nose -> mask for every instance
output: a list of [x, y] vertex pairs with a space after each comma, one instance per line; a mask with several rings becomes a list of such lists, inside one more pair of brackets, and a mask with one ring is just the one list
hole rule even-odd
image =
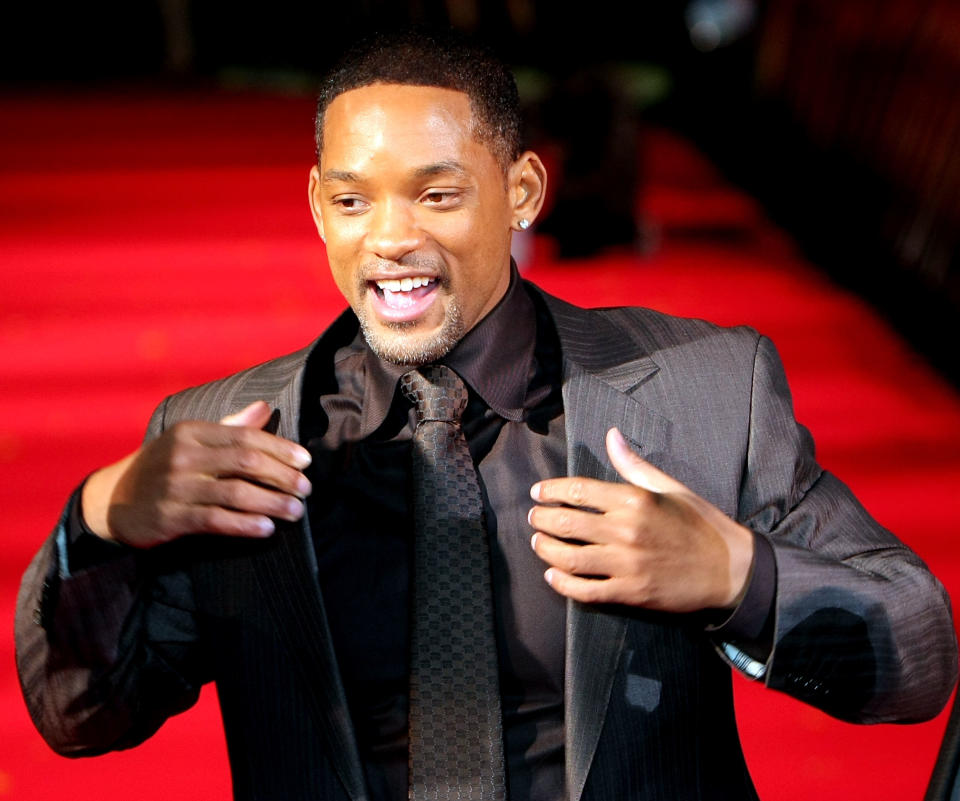
[[368, 217], [370, 224], [367, 234], [367, 248], [380, 258], [391, 261], [398, 261], [404, 256], [420, 247], [423, 243], [423, 234], [418, 226], [413, 209], [401, 200], [388, 200], [375, 205]]

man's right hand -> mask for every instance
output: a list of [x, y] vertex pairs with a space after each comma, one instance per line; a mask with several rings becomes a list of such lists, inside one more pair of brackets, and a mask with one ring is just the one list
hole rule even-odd
[[265, 537], [274, 532], [273, 518], [295, 521], [304, 515], [303, 499], [312, 491], [308, 480], [301, 471], [311, 462], [310, 453], [300, 445], [262, 430], [270, 418], [270, 407], [260, 400], [218, 422], [182, 421], [125, 458], [92, 474], [84, 486], [80, 506], [87, 526], [99, 537], [146, 549], [191, 533], [210, 533], [244, 537]]

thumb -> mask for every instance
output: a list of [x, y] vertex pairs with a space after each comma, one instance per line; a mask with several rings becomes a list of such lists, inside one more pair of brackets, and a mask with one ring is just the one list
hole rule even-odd
[[607, 432], [606, 441], [607, 452], [612, 465], [619, 475], [627, 481], [632, 484], [652, 492], [662, 493], [683, 488], [677, 481], [651, 464], [634, 452], [628, 444], [620, 431], [614, 427]]
[[261, 399], [250, 404], [239, 411], [224, 417], [220, 420], [221, 424], [229, 426], [262, 428], [270, 420], [271, 412], [269, 405]]

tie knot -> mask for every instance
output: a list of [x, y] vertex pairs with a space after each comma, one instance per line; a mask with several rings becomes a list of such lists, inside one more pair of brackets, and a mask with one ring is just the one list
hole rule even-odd
[[467, 391], [464, 382], [453, 370], [443, 365], [429, 365], [411, 371], [403, 375], [400, 380], [403, 393], [416, 407], [418, 424], [428, 421], [459, 422], [467, 402]]

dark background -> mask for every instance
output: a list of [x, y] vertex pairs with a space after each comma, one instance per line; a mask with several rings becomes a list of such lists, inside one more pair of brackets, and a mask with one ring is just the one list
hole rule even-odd
[[[691, 137], [728, 176], [758, 197], [770, 215], [796, 238], [809, 258], [872, 302], [955, 383], [960, 383], [960, 361], [953, 355], [960, 335], [960, 271], [957, 254], [960, 231], [960, 3], [950, 0], [700, 0], [696, 2], [579, 3], [571, 6], [546, 0], [365, 2], [341, 3], [282, 0], [266, 3], [189, 0], [103, 0], [84, 3], [6, 3], [0, 15], [0, 95], [85, 89], [102, 85], [257, 86], [284, 91], [311, 91], [319, 75], [358, 36], [373, 28], [408, 22], [451, 25], [480, 33], [516, 68], [530, 123], [531, 142], [559, 153], [564, 182], [552, 213], [553, 231], [570, 257], [607, 243], [655, 247], [656, 235], [630, 211], [643, 184], [642, 160], [633, 146], [648, 125], [666, 125]], [[735, 242], [741, 231], [719, 226], [707, 235]], [[577, 219], [590, 237], [576, 241], [566, 220]], [[541, 231], [552, 233], [549, 217]]]

